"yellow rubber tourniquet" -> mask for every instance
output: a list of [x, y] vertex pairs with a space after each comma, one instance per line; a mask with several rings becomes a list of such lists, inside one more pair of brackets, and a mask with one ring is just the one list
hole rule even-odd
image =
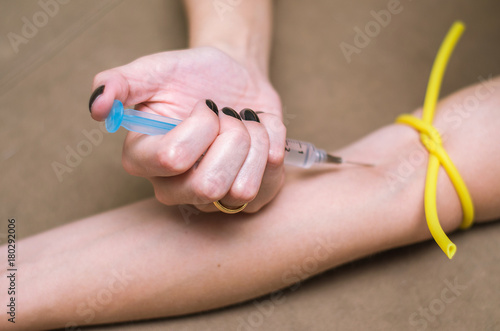
[[458, 194], [463, 210], [463, 220], [460, 226], [461, 230], [472, 226], [474, 215], [474, 207], [468, 190], [458, 171], [451, 160], [443, 147], [439, 132], [433, 127], [432, 122], [443, 76], [450, 56], [454, 48], [465, 28], [462, 22], [457, 21], [453, 24], [441, 45], [433, 65], [427, 88], [423, 109], [422, 119], [406, 114], [402, 115], [397, 118], [396, 123], [406, 124], [413, 127], [421, 133], [420, 136], [421, 141], [430, 153], [425, 188], [425, 195], [424, 200], [426, 217], [428, 226], [431, 233], [436, 242], [445, 253], [450, 260], [456, 252], [456, 247], [447, 236], [440, 225], [437, 212], [436, 196], [438, 175], [439, 166], [442, 165], [450, 178]]

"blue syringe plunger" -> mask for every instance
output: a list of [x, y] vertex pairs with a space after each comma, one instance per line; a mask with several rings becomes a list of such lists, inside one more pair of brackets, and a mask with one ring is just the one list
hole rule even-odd
[[119, 128], [121, 126], [130, 131], [151, 135], [161, 135], [165, 134], [182, 122], [181, 120], [171, 118], [143, 111], [138, 111], [134, 109], [124, 109], [122, 102], [115, 100], [108, 116], [105, 121], [107, 131], [111, 133], [116, 132]]
[[114, 100], [113, 105], [109, 114], [105, 121], [105, 125], [108, 132], [112, 133], [116, 132], [119, 128], [122, 122], [123, 118], [123, 114], [124, 108], [122, 102], [118, 100]]

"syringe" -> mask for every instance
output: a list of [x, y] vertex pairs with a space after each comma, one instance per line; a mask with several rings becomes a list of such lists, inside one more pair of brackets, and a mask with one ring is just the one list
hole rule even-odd
[[[150, 135], [161, 135], [165, 134], [183, 121], [163, 116], [131, 109], [124, 109], [123, 105], [119, 100], [115, 100], [109, 115], [105, 120], [105, 124], [107, 131], [112, 133], [117, 131], [120, 126], [126, 128], [127, 130]], [[285, 152], [285, 164], [304, 168], [309, 168], [316, 163], [334, 163], [338, 164], [347, 163], [364, 166], [374, 166], [371, 164], [361, 163], [343, 160], [341, 157], [329, 155], [325, 150], [317, 149], [313, 144], [306, 142], [290, 139], [286, 139]]]

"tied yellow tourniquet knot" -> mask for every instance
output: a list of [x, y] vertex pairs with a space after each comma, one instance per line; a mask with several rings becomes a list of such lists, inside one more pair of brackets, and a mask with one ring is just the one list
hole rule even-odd
[[438, 174], [439, 168], [442, 165], [450, 178], [459, 197], [462, 206], [463, 218], [460, 228], [465, 229], [472, 225], [474, 216], [474, 207], [468, 190], [461, 176], [442, 145], [442, 140], [439, 132], [432, 124], [433, 119], [442, 79], [449, 58], [460, 36], [465, 28], [462, 22], [455, 22], [450, 29], [439, 50], [433, 65], [427, 88], [423, 109], [422, 119], [406, 114], [402, 115], [397, 118], [396, 123], [405, 124], [411, 126], [420, 132], [420, 138], [422, 143], [430, 153], [425, 187], [424, 204], [427, 223], [431, 234], [440, 247], [451, 260], [456, 251], [456, 247], [446, 235], [441, 226], [438, 219], [436, 198]]

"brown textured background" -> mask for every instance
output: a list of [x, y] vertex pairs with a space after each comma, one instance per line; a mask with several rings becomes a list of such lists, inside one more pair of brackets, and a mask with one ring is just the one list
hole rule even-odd
[[[7, 218], [16, 217], [19, 236], [25, 237], [68, 222], [151, 196], [153, 191], [148, 181], [125, 174], [120, 162], [121, 146], [125, 132], [106, 136], [70, 173], [65, 173], [60, 183], [51, 166], [52, 162], [65, 163], [67, 145], [73, 149], [86, 138], [82, 132], [98, 128], [97, 123], [91, 120], [87, 108], [92, 78], [99, 71], [127, 63], [140, 56], [160, 51], [186, 47], [187, 31], [182, 4], [175, 0], [146, 0], [73, 1], [59, 7], [59, 11], [15, 52], [7, 39], [8, 32], [20, 34], [24, 16], [29, 19], [41, 9], [37, 1], [1, 1], [0, 42], [0, 217], [0, 240], [4, 241]], [[429, 71], [440, 43], [451, 23], [458, 18], [466, 23], [467, 29], [452, 58], [443, 83], [443, 95], [478, 81], [478, 76], [500, 75], [500, 1], [401, 1], [402, 11], [348, 63], [338, 46], [343, 41], [353, 45], [354, 27], [363, 28], [372, 18], [369, 11], [386, 9], [389, 0], [337, 1], [320, 0], [290, 1], [275, 1], [275, 24], [271, 71], [272, 79], [282, 98], [289, 137], [307, 140], [327, 149], [335, 149], [393, 120], [400, 113], [411, 111], [422, 104]], [[296, 292], [287, 291], [284, 302], [265, 314], [261, 313], [253, 301], [217, 311], [179, 318], [88, 328], [92, 330], [239, 330], [243, 321], [254, 321], [257, 330], [500, 330], [500, 243], [500, 224], [487, 224], [451, 236], [460, 249], [453, 261], [449, 262], [433, 242], [429, 242], [384, 253], [334, 269], [306, 282]], [[455, 279], [460, 284], [468, 284], [437, 314], [433, 314], [425, 327], [415, 327], [410, 322], [410, 317], [440, 300], [440, 293]]]

